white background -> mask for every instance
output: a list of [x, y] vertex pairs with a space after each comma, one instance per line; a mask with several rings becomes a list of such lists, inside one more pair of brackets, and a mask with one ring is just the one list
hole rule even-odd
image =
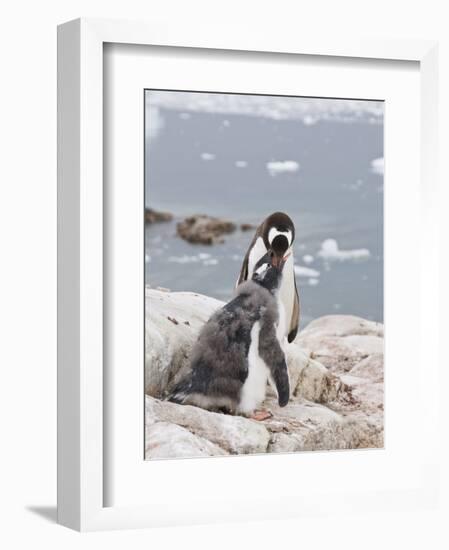
[[[105, 148], [106, 170], [105, 201], [108, 206], [104, 271], [109, 277], [106, 296], [108, 328], [105, 334], [108, 345], [106, 436], [105, 453], [108, 474], [106, 506], [156, 505], [158, 512], [167, 506], [173, 518], [178, 518], [172, 498], [182, 488], [182, 495], [191, 495], [189, 510], [180, 509], [180, 517], [186, 522], [209, 511], [210, 488], [226, 503], [236, 498], [236, 484], [245, 488], [239, 492], [239, 503], [247, 499], [249, 511], [254, 511], [253, 499], [282, 504], [304, 500], [310, 503], [314, 495], [321, 494], [320, 511], [332, 509], [332, 494], [356, 495], [352, 498], [362, 506], [359, 494], [384, 491], [391, 494], [383, 505], [397, 506], [391, 491], [420, 486], [423, 464], [434, 464], [431, 401], [424, 398], [433, 390], [430, 373], [421, 381], [418, 344], [410, 347], [409, 342], [427, 338], [416, 319], [426, 314], [416, 303], [416, 316], [403, 314], [410, 306], [410, 296], [416, 295], [422, 281], [428, 286], [428, 279], [415, 266], [429, 261], [419, 244], [424, 227], [421, 223], [420, 138], [420, 82], [417, 65], [378, 62], [362, 65], [358, 62], [339, 63], [328, 58], [270, 59], [251, 56], [179, 51], [173, 59], [159, 48], [137, 48], [125, 45], [106, 48], [104, 69], [106, 135]], [[143, 112], [142, 89], [147, 88], [182, 89], [187, 81], [191, 89], [240, 92], [283, 93], [290, 95], [372, 98], [385, 99], [385, 154], [387, 168], [384, 180], [386, 206], [384, 220], [387, 238], [385, 244], [385, 320], [387, 333], [395, 336], [385, 340], [386, 431], [384, 452], [362, 451], [355, 453], [307, 453], [239, 459], [183, 460], [143, 461], [142, 369], [144, 344], [143, 307], [143, 220], [139, 214], [143, 209]], [[230, 509], [217, 498], [215, 507], [223, 515]], [[421, 442], [417, 449], [414, 439], [416, 431], [421, 432]], [[275, 473], [276, 483], [260, 482]], [[408, 227], [408, 237], [404, 239], [404, 227]], [[401, 213], [401, 222], [397, 223], [397, 211]], [[402, 207], [407, 195], [407, 209]]]
[[[1, 371], [0, 532], [0, 546], [7, 548], [45, 545], [49, 548], [145, 547], [162, 548], [238, 548], [248, 545], [257, 548], [306, 545], [315, 548], [373, 548], [398, 546], [410, 548], [448, 548], [447, 510], [410, 515], [398, 512], [396, 516], [338, 517], [230, 526], [212, 526], [127, 532], [78, 534], [58, 526], [44, 517], [55, 518], [56, 472], [56, 96], [56, 24], [79, 16], [160, 19], [169, 23], [176, 18], [188, 25], [205, 25], [213, 21], [228, 25], [231, 35], [233, 25], [264, 26], [267, 33], [301, 32], [350, 34], [356, 32], [377, 36], [439, 38], [447, 60], [449, 56], [449, 41], [443, 3], [430, 0], [419, 3], [378, 1], [372, 3], [352, 2], [249, 1], [203, 2], [192, 0], [174, 2], [80, 0], [25, 2], [18, 1], [2, 7], [0, 111], [1, 144], [0, 181], [1, 322], [0, 361]], [[448, 129], [443, 130], [441, 164], [447, 182]], [[442, 93], [448, 94], [447, 62], [441, 85]], [[448, 193], [440, 201], [442, 211], [449, 205]], [[439, 113], [445, 123], [449, 123], [447, 111]], [[443, 373], [442, 397], [448, 376]], [[440, 250], [448, 250], [447, 237]], [[448, 280], [446, 263], [442, 280]], [[443, 219], [449, 235], [446, 213]], [[447, 439], [441, 450], [447, 453]], [[445, 474], [445, 496], [448, 487]], [[447, 404], [442, 404], [447, 417]], [[447, 303], [447, 291], [442, 298]]]

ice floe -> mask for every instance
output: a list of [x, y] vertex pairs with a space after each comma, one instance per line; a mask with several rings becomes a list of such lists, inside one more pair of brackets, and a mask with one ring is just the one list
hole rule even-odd
[[302, 120], [305, 125], [312, 125], [321, 120], [348, 122], [362, 121], [379, 124], [383, 122], [384, 109], [383, 102], [373, 101], [314, 98], [228, 94], [217, 94], [193, 92], [147, 91], [146, 96], [147, 104], [173, 110], [194, 112], [215, 113], [226, 115], [248, 115], [277, 120]]
[[201, 159], [205, 161], [215, 160], [215, 154], [210, 153], [206, 152], [205, 152], [201, 154]]
[[152, 106], [147, 103], [146, 108], [146, 137], [149, 139], [153, 139], [157, 137], [164, 126], [164, 119], [160, 112], [159, 108], [155, 106]]
[[362, 179], [357, 179], [356, 181], [351, 183], [347, 183], [343, 184], [343, 187], [351, 191], [356, 191], [360, 190], [364, 183]]
[[248, 164], [247, 161], [241, 160], [239, 160], [235, 162], [235, 166], [239, 168], [245, 168], [247, 165]]
[[297, 172], [300, 166], [298, 162], [291, 160], [287, 160], [283, 161], [271, 161], [266, 164], [267, 168], [271, 176], [275, 176], [282, 173], [290, 173]]
[[370, 257], [370, 251], [366, 248], [347, 250], [343, 250], [339, 248], [338, 242], [334, 239], [327, 239], [321, 243], [321, 249], [316, 254], [325, 260], [336, 260], [341, 261], [361, 259], [365, 259]]
[[205, 266], [210, 266], [218, 264], [218, 260], [212, 257], [207, 253], [200, 253], [196, 255], [189, 255], [185, 254], [181, 256], [172, 256], [168, 257], [167, 261], [173, 263], [183, 264], [196, 263], [201, 263]]
[[303, 118], [303, 123], [308, 126], [313, 125], [317, 122], [317, 119], [313, 116], [309, 115], [305, 115]]
[[320, 272], [314, 269], [308, 267], [296, 265], [294, 267], [294, 271], [297, 276], [302, 277], [312, 278], [316, 278], [320, 276]]
[[379, 158], [378, 158], [371, 161], [371, 171], [376, 174], [379, 175], [383, 175], [384, 173], [384, 158], [383, 157]]
[[199, 256], [194, 256], [184, 255], [182, 256], [172, 256], [168, 257], [167, 261], [175, 263], [185, 264], [188, 263], [194, 263], [200, 261]]
[[314, 259], [315, 258], [312, 255], [308, 254], [305, 255], [304, 255], [302, 259], [303, 259], [304, 263], [308, 264], [313, 263]]
[[203, 263], [204, 266], [209, 266], [216, 265], [218, 264], [218, 260], [214, 258], [212, 258], [210, 259], [204, 260]]

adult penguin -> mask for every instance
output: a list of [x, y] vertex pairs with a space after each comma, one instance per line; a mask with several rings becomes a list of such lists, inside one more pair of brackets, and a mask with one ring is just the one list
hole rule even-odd
[[275, 212], [266, 218], [257, 229], [245, 256], [237, 283], [237, 286], [246, 281], [251, 279], [256, 265], [263, 256], [268, 253], [272, 255], [272, 262], [275, 267], [281, 262], [285, 262], [279, 295], [280, 304], [283, 311], [283, 322], [288, 343], [293, 342], [298, 332], [300, 308], [299, 298], [294, 271], [294, 262], [292, 246], [295, 238], [295, 228], [293, 222], [289, 216], [282, 212]]

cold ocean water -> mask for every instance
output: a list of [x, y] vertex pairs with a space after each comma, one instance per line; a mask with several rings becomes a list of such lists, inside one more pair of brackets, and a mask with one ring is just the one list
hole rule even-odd
[[195, 291], [226, 301], [231, 298], [243, 257], [254, 233], [240, 231], [224, 236], [225, 243], [208, 246], [190, 244], [176, 235], [176, 223], [189, 215], [200, 213], [226, 218], [235, 222], [259, 224], [268, 214], [280, 210], [289, 214], [296, 226], [294, 249], [297, 282], [301, 300], [301, 326], [322, 315], [337, 313], [358, 315], [371, 320], [383, 321], [383, 117], [359, 116], [349, 117], [327, 116], [275, 117], [237, 112], [219, 112], [184, 109], [178, 105], [151, 104], [151, 93], [147, 92], [146, 141], [146, 206], [173, 213], [175, 217], [172, 222], [147, 225], [145, 229], [145, 260], [146, 282], [153, 287], [161, 286], [176, 291]]

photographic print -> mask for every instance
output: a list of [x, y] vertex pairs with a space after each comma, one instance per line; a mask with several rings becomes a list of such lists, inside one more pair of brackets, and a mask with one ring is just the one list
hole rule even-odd
[[145, 90], [145, 456], [146, 460], [326, 450], [382, 448], [384, 429], [383, 246], [384, 105], [383, 101], [156, 90]]

